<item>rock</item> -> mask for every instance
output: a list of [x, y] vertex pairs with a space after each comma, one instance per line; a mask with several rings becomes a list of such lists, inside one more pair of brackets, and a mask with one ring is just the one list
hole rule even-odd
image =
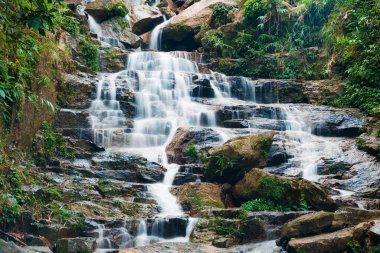
[[147, 253], [170, 252], [181, 252], [188, 253], [192, 252], [203, 253], [216, 253], [220, 251], [216, 248], [210, 245], [196, 243], [192, 243], [188, 242], [189, 243], [168, 242], [165, 242], [163, 243], [153, 244], [145, 246], [138, 247], [127, 249], [121, 250], [120, 253]]
[[161, 13], [157, 7], [152, 7], [148, 5], [134, 5], [130, 10], [129, 15], [131, 19], [132, 31], [134, 33], [138, 35], [141, 35], [151, 30], [157, 25], [163, 21], [163, 17]]
[[96, 170], [95, 174], [99, 177], [107, 179], [112, 179], [131, 182], [137, 182], [150, 183], [162, 181], [164, 175], [164, 171], [161, 165], [156, 163], [150, 162], [146, 159], [142, 157], [137, 156], [114, 153], [105, 157], [100, 156], [92, 160]]
[[244, 237], [244, 242], [257, 242], [270, 240], [274, 240], [280, 237], [281, 233], [281, 229], [285, 223], [295, 219], [308, 213], [309, 212], [303, 211], [292, 211], [288, 212], [257, 212], [249, 213], [246, 222], [246, 234]]
[[211, 88], [210, 80], [208, 79], [198, 79], [192, 82], [196, 85], [191, 91], [191, 95], [192, 97], [211, 98], [215, 96], [215, 93], [212, 87]]
[[65, 74], [63, 84], [60, 92], [63, 96], [62, 103], [63, 103], [63, 107], [67, 108], [76, 109], [86, 109], [90, 107], [92, 98], [95, 98], [96, 90], [96, 86], [97, 80], [90, 75], [82, 72], [79, 72], [75, 74]]
[[117, 14], [112, 11], [112, 7], [116, 4], [123, 3], [124, 5], [126, 4], [122, 1], [114, 0], [97, 0], [87, 3], [85, 10], [88, 14], [89, 14], [99, 23], [101, 23], [115, 16], [116, 15], [117, 17]]
[[322, 252], [327, 253], [340, 253], [345, 251], [347, 247], [347, 243], [352, 239], [353, 235], [354, 228], [349, 228], [341, 230], [331, 233], [323, 234], [304, 238], [290, 239], [287, 249], [289, 253], [303, 252], [314, 253], [318, 253]]
[[220, 3], [230, 6], [237, 5], [237, 2], [233, 0], [202, 0], [197, 2], [174, 17], [170, 19], [169, 23], [163, 28], [162, 41], [167, 44], [172, 44], [171, 49], [180, 49], [177, 47], [188, 49], [195, 49], [194, 45], [200, 43], [195, 41], [194, 37], [201, 29], [202, 25], [207, 24], [212, 14], [213, 6]]
[[30, 234], [25, 234], [24, 237], [25, 243], [30, 246], [46, 246], [46, 244], [44, 240], [40, 237]]
[[325, 231], [328, 231], [332, 225], [334, 217], [334, 213], [330, 212], [326, 212], [320, 211], [322, 212], [317, 212], [304, 215], [294, 220], [289, 222], [283, 226], [281, 233], [281, 241], [287, 240], [291, 238], [298, 237], [303, 237], [318, 234]]
[[205, 178], [210, 181], [234, 183], [243, 178], [245, 173], [256, 167], [264, 167], [266, 164], [266, 157], [273, 141], [274, 132], [265, 132], [261, 134], [241, 136], [229, 140], [222, 145], [218, 147], [211, 148], [208, 152], [209, 155], [207, 159], [207, 168], [205, 171]]
[[59, 239], [56, 244], [56, 252], [59, 253], [92, 253], [95, 251], [96, 245], [96, 239], [92, 238], [87, 238], [81, 237], [83, 238], [67, 238]]
[[368, 234], [372, 244], [375, 245], [376, 245], [380, 244], [380, 221], [376, 221], [376, 222], [369, 230]]
[[74, 231], [68, 227], [62, 225], [56, 224], [46, 224], [38, 223], [40, 224], [36, 225], [35, 232], [34, 234], [44, 237], [52, 244], [53, 244], [60, 238], [69, 237], [73, 237], [78, 236], [78, 231]]
[[113, 73], [118, 72], [125, 69], [126, 67], [127, 61], [127, 57], [129, 53], [128, 51], [115, 47], [101, 47], [100, 50], [100, 63], [101, 71], [109, 73]]
[[263, 199], [271, 201], [278, 204], [290, 207], [299, 206], [302, 199], [311, 207], [317, 210], [321, 210], [332, 211], [336, 210], [337, 205], [328, 195], [326, 191], [320, 186], [307, 180], [298, 178], [290, 178], [273, 175], [265, 171], [258, 169], [253, 169], [245, 175], [243, 179], [234, 186], [232, 192], [234, 198], [240, 203], [254, 199]]
[[90, 115], [88, 111], [84, 111], [65, 109], [60, 109], [58, 113], [54, 122], [54, 127], [59, 129], [66, 128], [91, 128], [91, 126], [89, 118]]
[[371, 220], [373, 220], [380, 219], [380, 210], [369, 210], [354, 208], [346, 207], [348, 208], [342, 208], [338, 210], [334, 213], [334, 219], [332, 227], [332, 229], [339, 229], [351, 226], [354, 226], [362, 222], [367, 222]]
[[[127, 21], [125, 21], [120, 17], [116, 18], [112, 18], [101, 23], [103, 37], [116, 39], [117, 40], [122, 43], [124, 47], [128, 49], [132, 48], [136, 49], [137, 48], [141, 45], [142, 39], [134, 33], [130, 32], [128, 28], [125, 27], [129, 25]], [[117, 46], [119, 45], [114, 45]]]
[[18, 246], [13, 242], [8, 242], [1, 239], [0, 240], [0, 252], [5, 253], [25, 253], [25, 252], [22, 248]]
[[33, 246], [26, 246], [28, 247], [23, 247], [23, 249], [25, 252], [26, 253], [53, 253], [50, 249], [49, 247]]
[[380, 138], [376, 138], [375, 136], [364, 133], [357, 138], [357, 142], [356, 143], [359, 149], [364, 151], [371, 155], [372, 155], [380, 159]]
[[326, 161], [323, 163], [324, 164], [317, 167], [317, 174], [320, 175], [332, 175], [330, 174], [338, 175], [342, 175], [352, 167], [352, 164], [344, 162], [345, 161]]
[[[240, 242], [240, 238], [238, 238], [236, 234], [234, 234], [239, 232], [242, 225], [240, 219], [234, 219], [212, 218], [208, 217], [207, 219], [198, 219], [197, 224], [194, 229], [191, 235], [191, 241], [193, 242], [205, 244], [212, 244], [213, 246], [226, 248], [236, 245]], [[220, 232], [224, 230], [234, 231], [235, 233], [228, 233]]]
[[[199, 161], [201, 149], [206, 149], [216, 145], [220, 140], [219, 134], [214, 131], [214, 130], [206, 128], [185, 128], [181, 127], [177, 129], [177, 130], [171, 142], [167, 145], [166, 149], [166, 153], [168, 158], [169, 163], [175, 163], [182, 164], [191, 163]], [[190, 145], [193, 145], [195, 149], [194, 151], [199, 153], [190, 153], [189, 149]]]
[[221, 190], [219, 186], [214, 184], [208, 183], [187, 183], [174, 190], [177, 192], [174, 192], [177, 197], [178, 202], [182, 207], [185, 211], [189, 212], [191, 216], [199, 216], [202, 210], [213, 208], [223, 208], [224, 206], [221, 197]]

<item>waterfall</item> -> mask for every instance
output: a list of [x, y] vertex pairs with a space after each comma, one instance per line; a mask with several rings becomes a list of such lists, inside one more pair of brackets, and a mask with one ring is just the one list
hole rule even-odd
[[166, 26], [169, 21], [170, 20], [166, 20], [165, 14], [164, 17], [164, 22], [156, 26], [151, 33], [151, 35], [149, 45], [149, 49], [156, 50], [161, 50], [161, 46], [162, 32], [163, 28]]
[[[148, 195], [154, 198], [159, 208], [159, 213], [154, 217], [139, 220], [137, 234], [130, 236], [126, 231], [125, 240], [122, 244], [127, 247], [144, 245], [156, 242], [188, 242], [197, 220], [186, 215], [170, 191], [179, 168], [178, 164], [168, 164], [165, 149], [172, 140], [175, 133], [179, 127], [206, 127], [211, 128], [220, 135], [220, 139], [225, 141], [236, 135], [260, 132], [254, 128], [261, 119], [266, 121], [265, 129], [271, 129], [273, 123], [285, 126], [282, 133], [285, 137], [287, 151], [291, 156], [292, 167], [300, 170], [305, 178], [318, 181], [316, 170], [321, 158], [339, 157], [342, 151], [334, 141], [313, 135], [310, 120], [313, 111], [300, 107], [283, 104], [274, 104], [269, 114], [257, 102], [267, 99], [265, 88], [257, 86], [255, 82], [246, 78], [230, 77], [215, 72], [208, 74], [200, 73], [198, 65], [202, 58], [185, 52], [165, 52], [144, 51], [129, 53], [126, 70], [111, 74], [100, 73], [96, 97], [92, 102], [90, 109], [94, 142], [106, 148], [108, 152], [123, 152], [142, 156], [151, 161], [160, 163], [166, 170], [163, 182], [146, 185]], [[247, 121], [244, 126], [245, 130], [227, 129], [217, 124], [216, 110], [230, 107], [230, 121]], [[199, 88], [211, 89], [213, 95], [205, 99], [193, 90]], [[178, 225], [174, 231], [169, 231], [173, 225]], [[159, 42], [159, 31], [155, 37]], [[277, 94], [272, 89], [270, 95]]]
[[299, 108], [286, 106], [282, 106], [281, 109], [285, 117], [286, 132], [288, 140], [288, 145], [292, 147], [289, 149], [289, 153], [294, 156], [298, 163], [303, 178], [312, 181], [318, 181], [320, 177], [317, 174], [317, 167], [321, 162], [321, 158], [339, 157], [343, 155], [343, 152], [339, 145], [329, 140], [316, 136], [312, 134], [312, 129], [310, 120], [313, 112], [307, 109], [301, 110]]
[[100, 39], [102, 37], [103, 37], [102, 29], [101, 27], [91, 15], [87, 14], [88, 16], [88, 22], [90, 29], [91, 32], [98, 35], [96, 36]]

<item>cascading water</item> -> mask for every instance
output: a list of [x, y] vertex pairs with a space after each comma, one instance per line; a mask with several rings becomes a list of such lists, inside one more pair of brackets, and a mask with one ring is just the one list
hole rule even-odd
[[327, 138], [319, 137], [312, 134], [312, 129], [310, 119], [313, 112], [309, 110], [300, 110], [294, 107], [281, 107], [283, 113], [286, 119], [285, 126], [286, 124], [286, 133], [288, 140], [288, 145], [292, 147], [289, 149], [289, 153], [297, 159], [298, 166], [297, 166], [302, 173], [303, 178], [313, 181], [318, 181], [320, 177], [317, 174], [317, 167], [321, 162], [321, 158], [327, 159], [330, 158], [336, 158], [342, 156], [343, 152], [339, 145]]
[[103, 35], [102, 29], [101, 27], [91, 15], [87, 14], [88, 16], [88, 22], [90, 30], [92, 33], [96, 34], [99, 39], [104, 36]]
[[163, 26], [164, 28], [169, 21], [168, 19], [167, 21], [165, 15], [164, 17], [164, 22], [156, 26], [151, 33], [150, 41], [149, 45], [149, 49], [154, 50], [161, 50], [161, 42]]
[[[200, 73], [198, 65], [201, 61], [201, 56], [193, 53], [181, 52], [158, 52], [147, 51], [129, 53], [126, 71], [112, 74], [100, 74], [100, 78], [97, 88], [97, 97], [92, 103], [90, 110], [95, 143], [108, 148], [108, 152], [124, 152], [143, 156], [152, 161], [161, 163], [167, 170], [163, 182], [147, 185], [148, 193], [155, 199], [160, 210], [159, 214], [151, 220], [141, 219], [138, 224], [137, 233], [133, 239], [129, 233], [125, 231], [125, 240], [121, 245], [126, 247], [146, 245], [150, 243], [170, 241], [187, 242], [197, 220], [186, 216], [170, 190], [179, 168], [178, 164], [169, 164], [166, 155], [165, 149], [179, 127], [208, 127], [219, 133], [222, 143], [237, 133], [217, 125], [216, 110], [223, 106], [232, 106], [231, 120], [257, 119], [253, 112], [247, 112], [234, 108], [240, 105], [251, 106], [259, 111], [263, 94], [258, 94], [259, 87], [252, 81], [246, 78], [240, 78], [239, 93], [233, 90], [233, 84], [227, 76], [217, 73], [206, 74]], [[284, 120], [287, 151], [292, 155], [292, 167], [300, 169], [304, 178], [312, 180], [318, 180], [316, 169], [321, 158], [332, 157], [338, 157], [342, 152], [332, 140], [313, 135], [308, 119], [312, 112], [284, 105], [276, 104], [278, 110], [274, 110], [265, 120], [270, 122]], [[162, 28], [166, 25], [166, 21], [153, 30], [149, 47], [156, 50], [160, 49]], [[172, 222], [174, 218], [182, 218], [187, 220], [185, 225], [180, 232], [169, 234], [164, 229]], [[204, 100], [202, 96], [194, 98], [194, 93], [202, 95], [201, 89], [212, 90], [212, 95]], [[197, 81], [206, 80], [209, 87], [195, 87]], [[248, 129], [244, 133], [251, 133], [252, 129], [258, 125], [253, 122], [248, 122]], [[131, 115], [125, 115], [133, 106], [135, 112]], [[264, 249], [273, 247], [272, 242], [263, 246]], [[126, 104], [132, 104], [131, 108], [125, 108]], [[95, 31], [96, 25], [91, 28]]]

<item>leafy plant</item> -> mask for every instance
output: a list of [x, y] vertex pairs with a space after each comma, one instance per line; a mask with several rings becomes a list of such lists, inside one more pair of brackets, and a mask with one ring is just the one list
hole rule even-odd
[[190, 144], [187, 149], [186, 152], [187, 156], [188, 156], [194, 159], [198, 159], [199, 156], [198, 153], [196, 146], [194, 144]]
[[99, 61], [99, 54], [98, 49], [96, 45], [96, 41], [89, 37], [86, 37], [81, 40], [79, 44], [81, 54], [85, 62], [86, 66], [87, 66], [93, 70], [97, 72], [100, 68]]
[[219, 4], [221, 3], [214, 5], [211, 19], [211, 23], [215, 26], [213, 27], [218, 27], [231, 22], [233, 20], [232, 19], [229, 15], [230, 11], [235, 10], [236, 8], [236, 6], [228, 6], [224, 4]]
[[274, 204], [272, 201], [261, 199], [256, 199], [249, 201], [242, 204], [241, 207], [243, 209], [249, 212], [269, 211], [289, 211], [290, 209], [286, 207], [279, 205]]

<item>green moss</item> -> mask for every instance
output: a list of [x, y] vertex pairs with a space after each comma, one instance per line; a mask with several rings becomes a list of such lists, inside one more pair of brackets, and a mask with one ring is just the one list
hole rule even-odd
[[259, 190], [261, 197], [265, 199], [270, 200], [276, 203], [277, 202], [285, 198], [284, 194], [285, 195], [287, 191], [291, 186], [291, 185], [290, 181], [276, 178], [277, 177], [263, 176], [260, 181], [260, 185]]
[[191, 205], [193, 209], [200, 210], [204, 207], [206, 206], [209, 207], [224, 208], [224, 206], [222, 203], [212, 199], [212, 198], [207, 197], [207, 195], [200, 193], [198, 193], [195, 189], [191, 189], [187, 196], [187, 199], [190, 205]]
[[269, 211], [290, 211], [290, 208], [285, 207], [280, 205], [277, 205], [272, 202], [268, 200], [260, 199], [256, 199], [243, 203], [241, 206], [242, 209], [247, 211], [250, 212]]

